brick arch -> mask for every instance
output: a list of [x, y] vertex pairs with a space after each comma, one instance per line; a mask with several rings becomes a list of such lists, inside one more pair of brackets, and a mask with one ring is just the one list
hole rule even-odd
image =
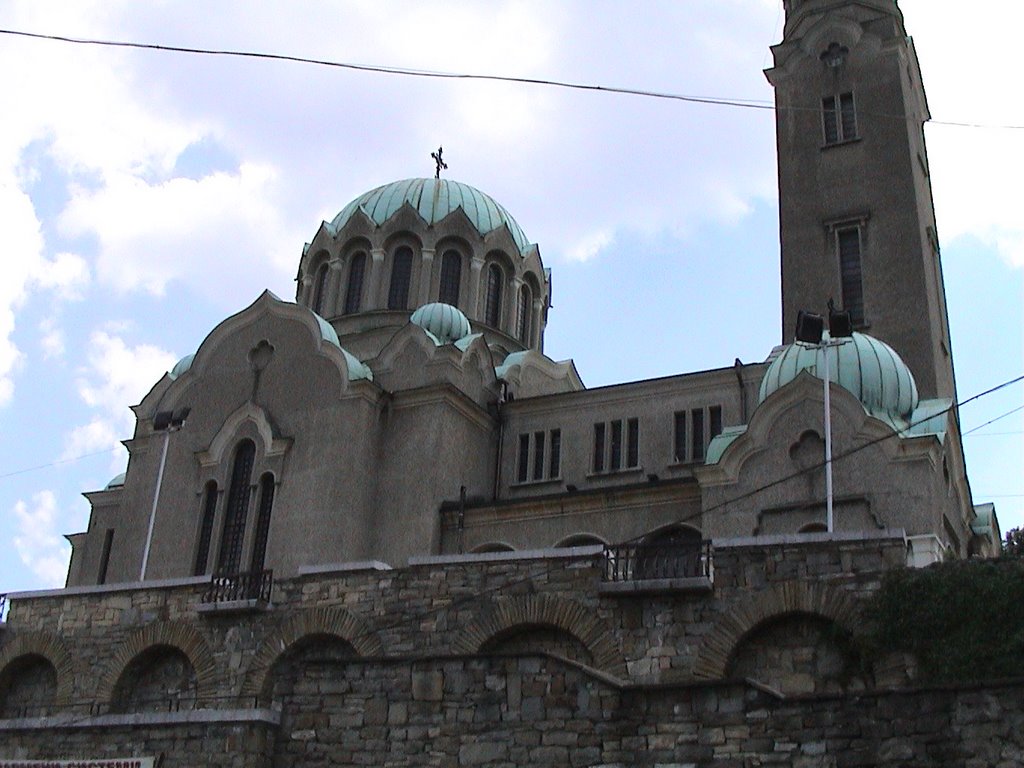
[[327, 635], [336, 637], [350, 643], [360, 656], [377, 656], [382, 654], [382, 645], [378, 636], [370, 627], [366, 620], [341, 607], [318, 607], [303, 611], [286, 619], [264, 642], [249, 664], [240, 692], [241, 697], [256, 697], [263, 691], [274, 663], [293, 645], [304, 638], [314, 635]]
[[730, 658], [741, 641], [755, 628], [767, 621], [792, 614], [803, 614], [822, 617], [835, 623], [848, 632], [854, 632], [859, 612], [856, 601], [847, 591], [821, 584], [791, 581], [773, 585], [741, 599], [720, 616], [703, 642], [694, 666], [694, 676], [702, 678], [719, 679], [725, 676]]
[[38, 631], [30, 631], [17, 634], [0, 652], [0, 677], [4, 674], [14, 662], [27, 656], [39, 656], [47, 660], [56, 670], [57, 683], [54, 704], [60, 706], [69, 704], [72, 698], [74, 681], [74, 667], [72, 658], [61, 638], [49, 633]]
[[594, 611], [575, 601], [552, 595], [530, 595], [507, 598], [494, 602], [488, 615], [465, 628], [455, 641], [455, 650], [464, 653], [477, 653], [494, 637], [520, 626], [539, 625], [558, 628], [572, 635], [585, 645], [592, 655], [597, 666], [605, 671], [625, 679], [628, 675], [624, 658], [612, 639], [612, 632], [606, 624], [596, 617]]
[[189, 624], [181, 621], [159, 621], [147, 625], [136, 631], [123, 641], [110, 661], [97, 689], [96, 701], [112, 703], [117, 684], [124, 672], [133, 660], [148, 649], [158, 646], [170, 646], [184, 653], [196, 673], [197, 687], [197, 701], [212, 697], [217, 688], [218, 682], [216, 663], [211, 649], [198, 630]]

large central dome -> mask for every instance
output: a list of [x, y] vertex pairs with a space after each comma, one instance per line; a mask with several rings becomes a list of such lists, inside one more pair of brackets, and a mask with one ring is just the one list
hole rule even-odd
[[358, 209], [362, 209], [365, 214], [378, 225], [382, 225], [406, 203], [410, 204], [429, 225], [435, 225], [460, 207], [480, 234], [484, 236], [504, 225], [508, 228], [521, 256], [526, 252], [529, 243], [521, 228], [504, 207], [488, 195], [469, 185], [447, 179], [416, 178], [392, 182], [362, 194], [345, 206], [329, 224], [334, 232], [338, 232]]

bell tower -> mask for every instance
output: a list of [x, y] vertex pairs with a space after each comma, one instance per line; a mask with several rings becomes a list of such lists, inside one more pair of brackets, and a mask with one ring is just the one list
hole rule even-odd
[[785, 0], [786, 18], [783, 41], [772, 47], [774, 66], [765, 72], [775, 91], [780, 210], [783, 342], [792, 342], [798, 310], [804, 309], [825, 314], [829, 298], [851, 313], [855, 326], [895, 348], [912, 370], [922, 397], [953, 397], [955, 391], [945, 299], [923, 126], [930, 117], [915, 50], [895, 0]]

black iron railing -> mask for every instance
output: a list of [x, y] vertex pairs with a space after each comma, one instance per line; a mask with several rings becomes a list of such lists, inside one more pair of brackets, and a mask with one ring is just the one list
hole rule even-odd
[[233, 574], [215, 574], [203, 595], [202, 602], [207, 603], [216, 603], [251, 600], [269, 604], [273, 585], [273, 571], [268, 569], [263, 571], [245, 572]]
[[635, 544], [610, 546], [605, 549], [605, 559], [604, 580], [615, 582], [703, 577], [711, 577], [712, 552], [710, 539], [691, 542], [664, 544]]

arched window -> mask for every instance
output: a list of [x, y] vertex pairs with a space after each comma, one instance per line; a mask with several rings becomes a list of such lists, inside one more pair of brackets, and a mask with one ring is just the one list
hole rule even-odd
[[275, 483], [273, 475], [268, 472], [263, 475], [260, 480], [260, 499], [256, 532], [251, 563], [251, 572], [256, 573], [262, 571], [265, 563], [266, 548], [268, 543], [270, 522], [275, 490]]
[[315, 277], [314, 290], [314, 294], [312, 308], [315, 313], [322, 315], [326, 296], [326, 289], [329, 266], [325, 261], [318, 269]]
[[194, 566], [193, 575], [199, 576], [207, 573], [207, 568], [218, 495], [218, 489], [215, 481], [210, 481], [206, 486], [204, 493], [202, 517], [200, 524], [199, 537]]
[[439, 301], [454, 306], [458, 306], [459, 298], [462, 262], [460, 254], [452, 249], [443, 253], [440, 278]]
[[351, 260], [344, 310], [344, 314], [351, 314], [360, 311], [365, 269], [366, 253], [360, 252], [354, 255]]
[[493, 263], [488, 269], [486, 290], [485, 313], [485, 323], [493, 327], [498, 327], [500, 323], [502, 295], [504, 277], [501, 267]]
[[523, 345], [529, 347], [530, 345], [530, 313], [532, 306], [532, 298], [529, 286], [523, 285], [520, 290], [519, 296], [516, 326], [516, 336]]
[[411, 248], [403, 246], [397, 249], [394, 255], [391, 276], [388, 301], [388, 309], [397, 310], [407, 309], [410, 286], [413, 255]]
[[256, 448], [252, 440], [243, 440], [236, 449], [227, 504], [224, 517], [224, 524], [219, 553], [217, 569], [218, 573], [230, 575], [238, 573], [241, 559], [250, 493], [250, 483]]

